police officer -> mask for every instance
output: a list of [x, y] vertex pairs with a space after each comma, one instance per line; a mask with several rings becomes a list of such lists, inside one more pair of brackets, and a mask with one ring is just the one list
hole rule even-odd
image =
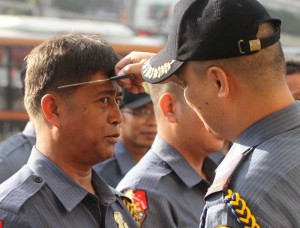
[[157, 132], [156, 129], [156, 123], [153, 110], [153, 105], [149, 94], [145, 93], [133, 94], [126, 90], [123, 90], [123, 99], [119, 106], [120, 109], [123, 116], [123, 120], [121, 124], [120, 137], [115, 146], [114, 155], [112, 158], [93, 166], [95, 170], [110, 186], [115, 187], [125, 175], [145, 154], [151, 146]]
[[13, 227], [137, 227], [121, 200], [126, 200], [116, 191], [109, 188], [105, 183], [92, 169], [93, 165], [112, 156], [114, 146], [119, 136], [119, 125], [122, 118], [118, 106], [121, 94], [120, 90], [110, 78], [113, 74], [113, 68], [118, 58], [112, 47], [97, 36], [74, 34], [59, 36], [43, 43], [32, 50], [27, 59], [27, 69], [25, 81], [25, 107], [36, 130], [37, 140], [26, 165], [0, 186], [0, 218], [6, 228]]
[[132, 198], [132, 204], [128, 206], [140, 226], [161, 228], [170, 227], [197, 227], [199, 224], [201, 212], [205, 204], [204, 197], [208, 187], [213, 180], [214, 176], [214, 171], [217, 166], [212, 160], [206, 157], [216, 151], [220, 151], [224, 146], [224, 140], [217, 137], [207, 131], [202, 122], [197, 116], [195, 112], [187, 105], [183, 95], [183, 89], [174, 82], [164, 83], [166, 84], [149, 85], [153, 102], [158, 129], [158, 134], [151, 148], [141, 160], [124, 178], [116, 188]]
[[[300, 200], [298, 196], [300, 191], [300, 158], [299, 154], [300, 142], [300, 103], [295, 101], [288, 88], [285, 76], [285, 61], [280, 42], [280, 21], [271, 17], [260, 3], [254, 0], [182, 0], [175, 6], [172, 29], [166, 47], [144, 64], [142, 72], [144, 79], [152, 83], [157, 83], [168, 80], [178, 81], [182, 85], [187, 102], [204, 122], [207, 129], [217, 135], [230, 141], [235, 142], [217, 170], [215, 179], [206, 196], [206, 207], [202, 215], [201, 227], [300, 227]], [[122, 84], [133, 91], [141, 91], [139, 71], [141, 66], [151, 54], [142, 55], [137, 53], [132, 53], [116, 65], [116, 70], [119, 74], [131, 72], [136, 73], [138, 79], [124, 80]], [[171, 77], [175, 71], [176, 77]]]
[[[8, 138], [0, 143], [0, 184], [3, 182], [19, 170], [27, 161], [30, 155], [32, 148], [35, 144], [36, 140], [36, 135], [34, 127], [31, 122], [27, 122], [27, 123], [23, 131], [16, 134]], [[25, 65], [21, 70], [21, 81], [23, 86], [22, 91], [24, 91], [24, 81], [26, 70]]]

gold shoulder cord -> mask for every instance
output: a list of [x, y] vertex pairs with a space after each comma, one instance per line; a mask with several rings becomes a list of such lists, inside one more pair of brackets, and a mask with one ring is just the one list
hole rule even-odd
[[258, 225], [254, 216], [251, 212], [251, 211], [247, 205], [245, 200], [242, 198], [238, 192], [234, 192], [230, 189], [227, 189], [227, 192], [225, 193], [224, 200], [226, 204], [231, 210], [232, 212], [236, 217], [238, 221], [242, 226], [244, 228], [260, 228], [259, 223]]

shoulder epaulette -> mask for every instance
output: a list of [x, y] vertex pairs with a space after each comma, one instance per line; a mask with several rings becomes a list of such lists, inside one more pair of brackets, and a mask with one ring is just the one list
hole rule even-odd
[[17, 213], [24, 203], [40, 190], [45, 183], [45, 182], [40, 176], [34, 175], [32, 171], [26, 166], [25, 166], [14, 175], [6, 181], [0, 185], [0, 208], [8, 211], [13, 213]]
[[0, 143], [0, 158], [1, 156], [5, 157], [23, 145], [23, 144], [28, 143], [28, 140], [24, 137], [23, 137], [22, 133], [15, 134], [17, 135], [12, 136], [5, 140]]

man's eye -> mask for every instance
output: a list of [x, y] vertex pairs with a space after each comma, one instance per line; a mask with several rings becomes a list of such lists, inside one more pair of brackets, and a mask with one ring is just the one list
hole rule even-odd
[[108, 97], [104, 97], [98, 100], [101, 101], [103, 103], [108, 103], [109, 99]]

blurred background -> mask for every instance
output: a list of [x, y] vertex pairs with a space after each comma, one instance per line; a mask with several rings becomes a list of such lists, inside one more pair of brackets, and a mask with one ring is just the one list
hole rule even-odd
[[[164, 45], [168, 35], [173, 8], [178, 0], [0, 0], [0, 141], [17, 132], [22, 131], [28, 119], [27, 115], [24, 110], [21, 88], [20, 71], [25, 57], [32, 48], [46, 39], [60, 33], [72, 32], [95, 33], [99, 34], [112, 44], [116, 51], [122, 56], [134, 50], [158, 52]], [[300, 0], [259, 0], [267, 8], [272, 16], [282, 19], [282, 33], [281, 40], [284, 50], [287, 59], [300, 59]]]

